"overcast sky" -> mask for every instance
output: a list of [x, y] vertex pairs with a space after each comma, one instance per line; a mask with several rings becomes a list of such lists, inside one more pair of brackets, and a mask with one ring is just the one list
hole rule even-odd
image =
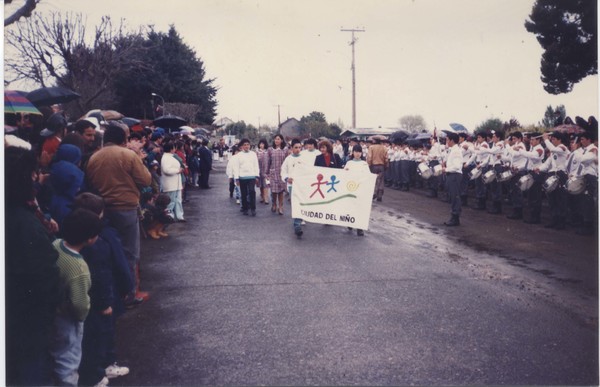
[[132, 29], [140, 25], [153, 24], [157, 30], [165, 32], [172, 23], [185, 42], [194, 49], [218, 88], [218, 116], [253, 124], [278, 125], [277, 105], [280, 105], [281, 121], [293, 117], [299, 119], [313, 111], [323, 112], [329, 122], [341, 121], [347, 129], [352, 123], [351, 32], [340, 32], [342, 28], [364, 28], [365, 32], [357, 33], [356, 54], [357, 127], [397, 127], [399, 118], [405, 115], [423, 115], [430, 130], [447, 128], [450, 122], [460, 122], [472, 130], [487, 118], [498, 118], [505, 121], [514, 116], [524, 126], [540, 122], [547, 106], [565, 104], [568, 116], [598, 116], [598, 77], [589, 77], [575, 86], [571, 93], [555, 96], [546, 93], [540, 80], [540, 59], [542, 51], [534, 36], [525, 30], [524, 24], [533, 6], [534, 0], [292, 0], [168, 0], [43, 0], [35, 12], [70, 11], [86, 14], [88, 25], [95, 26], [102, 15], [125, 19]]

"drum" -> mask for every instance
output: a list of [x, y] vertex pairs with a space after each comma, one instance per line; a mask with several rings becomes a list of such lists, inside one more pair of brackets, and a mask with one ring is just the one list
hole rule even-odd
[[542, 186], [545, 192], [549, 193], [553, 191], [557, 188], [559, 183], [559, 177], [555, 175], [551, 175], [553, 176], [548, 177]]
[[521, 177], [518, 182], [518, 185], [521, 191], [526, 191], [531, 188], [534, 182], [534, 179], [532, 175], [528, 174]]
[[585, 181], [583, 176], [573, 176], [567, 180], [566, 187], [567, 191], [571, 194], [576, 195], [578, 195], [584, 192], [585, 188]]
[[422, 162], [418, 165], [417, 170], [417, 171], [420, 176], [425, 179], [429, 179], [432, 175], [432, 171], [429, 167], [427, 163], [423, 162]]
[[502, 172], [497, 176], [497, 181], [500, 182], [504, 182], [509, 180], [513, 177], [513, 173], [511, 170], [507, 170]]
[[439, 165], [436, 165], [432, 168], [433, 172], [433, 176], [440, 176], [442, 173], [443, 169], [441, 164], [437, 164]]
[[496, 179], [496, 174], [494, 170], [490, 170], [483, 174], [483, 175], [482, 179], [484, 183], [484, 184], [488, 184], [492, 182]]
[[471, 180], [475, 180], [481, 176], [482, 172], [483, 171], [479, 168], [473, 168], [469, 174]]

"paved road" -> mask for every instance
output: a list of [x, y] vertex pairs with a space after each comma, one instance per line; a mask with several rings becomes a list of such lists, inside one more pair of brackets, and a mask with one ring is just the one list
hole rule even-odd
[[340, 227], [307, 224], [303, 240], [294, 237], [288, 208], [285, 216], [274, 215], [263, 204], [255, 218], [242, 216], [228, 196], [223, 164], [218, 164], [211, 178], [213, 190], [191, 190], [185, 209], [188, 223], [172, 225], [169, 239], [142, 241], [142, 286], [153, 293], [149, 302], [123, 315], [118, 328], [120, 362], [131, 367], [131, 374], [110, 383], [116, 385], [392, 385], [539, 384], [598, 385], [598, 239], [543, 229], [465, 208], [461, 227], [448, 230], [441, 224], [448, 216], [448, 205], [439, 200], [424, 199], [423, 192], [386, 191], [383, 202], [373, 205], [371, 228], [363, 238]]

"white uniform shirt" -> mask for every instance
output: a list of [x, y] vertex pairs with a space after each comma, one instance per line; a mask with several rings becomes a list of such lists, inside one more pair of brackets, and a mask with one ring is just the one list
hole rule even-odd
[[[579, 175], [587, 175], [598, 176], [598, 149], [593, 143], [584, 148], [580, 161], [580, 168]], [[595, 152], [591, 151], [595, 149]]]
[[539, 144], [529, 149], [531, 150], [526, 153], [526, 156], [529, 160], [527, 169], [530, 171], [540, 167], [540, 165], [542, 162], [544, 155], [544, 150], [541, 144]]
[[528, 165], [528, 160], [526, 148], [524, 143], [518, 142], [513, 145], [510, 150], [511, 156], [511, 167], [519, 171], [526, 169]]
[[463, 158], [461, 149], [458, 144], [456, 144], [450, 148], [450, 152], [447, 159], [446, 164], [446, 173], [462, 173]]
[[545, 144], [547, 148], [550, 152], [550, 155], [540, 168], [540, 170], [552, 172], [565, 171], [566, 167], [567, 158], [570, 152], [565, 145], [561, 143], [557, 146], [553, 145], [550, 140], [545, 140]]

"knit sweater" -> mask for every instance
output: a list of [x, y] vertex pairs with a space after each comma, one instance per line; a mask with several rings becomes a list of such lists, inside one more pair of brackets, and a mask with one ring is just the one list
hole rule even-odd
[[52, 243], [58, 254], [57, 264], [59, 268], [60, 278], [60, 284], [62, 295], [62, 299], [58, 309], [59, 314], [70, 317], [77, 321], [84, 321], [87, 316], [90, 309], [90, 298], [88, 294], [91, 287], [91, 276], [88, 266], [84, 260], [82, 255], [66, 248], [63, 239], [58, 239]]
[[247, 152], [243, 151], [236, 155], [235, 159], [233, 159], [234, 163], [232, 167], [235, 180], [242, 179], [252, 179], [260, 177], [260, 171], [257, 156], [255, 152]]
[[108, 209], [115, 210], [131, 210], [136, 209], [139, 203], [140, 195], [140, 188], [150, 185], [152, 179], [150, 173], [136, 153], [131, 150], [124, 147], [112, 144], [108, 144], [93, 155], [90, 159], [87, 166], [86, 175], [93, 190], [97, 191], [104, 200]]

